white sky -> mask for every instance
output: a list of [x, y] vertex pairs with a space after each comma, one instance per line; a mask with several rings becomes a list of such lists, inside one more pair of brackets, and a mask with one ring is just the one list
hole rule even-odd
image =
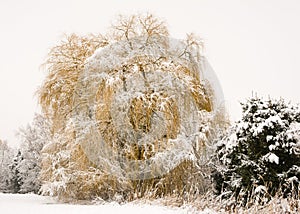
[[261, 95], [275, 97], [283, 97], [296, 103], [300, 102], [300, 45], [300, 1], [296, 0], [186, 0], [179, 1], [173, 0], [73, 0], [51, 0], [47, 1], [35, 0], [0, 0], [0, 139], [5, 139], [14, 144], [19, 140], [14, 136], [17, 129], [31, 121], [35, 111], [38, 111], [37, 100], [34, 94], [45, 76], [45, 72], [39, 67], [44, 62], [49, 49], [61, 39], [64, 33], [78, 33], [82, 34], [95, 33], [104, 33], [115, 16], [120, 13], [151, 12], [167, 21], [172, 36], [176, 38], [183, 38], [187, 32], [194, 32], [205, 40], [207, 57], [220, 80], [231, 116], [234, 120], [239, 118], [240, 114], [239, 102], [251, 96], [253, 91]]

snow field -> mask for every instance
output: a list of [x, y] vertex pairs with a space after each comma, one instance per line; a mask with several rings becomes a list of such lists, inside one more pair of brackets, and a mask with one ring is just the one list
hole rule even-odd
[[111, 213], [150, 214], [182, 214], [195, 213], [206, 214], [217, 213], [207, 209], [200, 212], [196, 212], [193, 208], [189, 207], [181, 208], [176, 208], [166, 207], [159, 205], [154, 205], [138, 203], [129, 203], [122, 205], [113, 202], [99, 205], [58, 204], [52, 198], [33, 194], [6, 194], [0, 193], [0, 206], [1, 214], [14, 214], [18, 213], [31, 214], [80, 214], [92, 214]]

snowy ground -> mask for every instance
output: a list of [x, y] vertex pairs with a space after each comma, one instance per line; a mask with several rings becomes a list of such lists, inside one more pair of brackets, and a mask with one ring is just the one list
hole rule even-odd
[[123, 205], [120, 205], [116, 203], [110, 203], [99, 205], [83, 205], [61, 204], [56, 203], [54, 200], [48, 197], [40, 196], [32, 194], [20, 195], [22, 194], [4, 194], [0, 193], [0, 206], [1, 214], [13, 214], [17, 213], [30, 214], [42, 214], [46, 213], [57, 214], [77, 214], [82, 213], [86, 214], [103, 213], [126, 213], [135, 214], [135, 213], [142, 214], [169, 214], [194, 213], [209, 214], [214, 212], [210, 210], [206, 210], [201, 212], [197, 212], [189, 207], [181, 208], [173, 208], [156, 205], [142, 204], [135, 204], [131, 203]]

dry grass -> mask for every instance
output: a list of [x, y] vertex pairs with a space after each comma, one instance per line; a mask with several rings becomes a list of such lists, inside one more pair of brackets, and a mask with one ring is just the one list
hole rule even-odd
[[157, 204], [166, 206], [171, 207], [180, 207], [184, 208], [185, 212], [188, 210], [188, 213], [198, 213], [202, 211], [206, 211], [203, 213], [226, 213], [255, 214], [259, 213], [276, 214], [295, 214], [299, 213], [300, 209], [300, 200], [292, 197], [288, 198], [284, 198], [278, 195], [274, 197], [267, 203], [263, 205], [250, 203], [244, 206], [238, 205], [234, 199], [220, 199], [220, 197], [215, 195], [211, 192], [207, 191], [205, 194], [199, 195], [191, 200], [183, 200], [182, 197], [170, 196], [155, 199], [153, 198], [144, 198], [133, 201], [136, 203], [151, 204]]
[[254, 202], [250, 202], [244, 206], [237, 204], [234, 199], [221, 200], [220, 198], [215, 196], [211, 194], [207, 194], [207, 195], [200, 197], [193, 202], [191, 206], [196, 208], [198, 210], [203, 210], [207, 208], [214, 210], [220, 213], [247, 213], [251, 214], [258, 213], [283, 214], [288, 213], [299, 213], [300, 209], [300, 200], [293, 198], [284, 198], [277, 195], [268, 202], [263, 205]]

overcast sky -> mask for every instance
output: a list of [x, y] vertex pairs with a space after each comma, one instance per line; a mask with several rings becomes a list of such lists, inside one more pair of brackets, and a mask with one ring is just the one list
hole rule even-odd
[[63, 38], [64, 33], [77, 33], [81, 34], [96, 33], [104, 33], [111, 22], [117, 14], [128, 14], [138, 12], [151, 12], [167, 21], [172, 37], [183, 38], [187, 32], [194, 32], [205, 40], [207, 58], [215, 71], [222, 86], [229, 112], [234, 121], [240, 117], [240, 108], [238, 103], [251, 96], [252, 92], [257, 92], [260, 96], [283, 97], [295, 103], [300, 102], [300, 40], [300, 1], [296, 0], [186, 0], [179, 1], [173, 0], [73, 0], [51, 0], [47, 1], [35, 0], [0, 0], [0, 112], [0, 139], [5, 139], [12, 143], [16, 144], [18, 140], [14, 135], [18, 128], [25, 125], [32, 120], [34, 112], [39, 111], [36, 98], [34, 94], [38, 87], [42, 83], [45, 73], [41, 67], [50, 48]]

